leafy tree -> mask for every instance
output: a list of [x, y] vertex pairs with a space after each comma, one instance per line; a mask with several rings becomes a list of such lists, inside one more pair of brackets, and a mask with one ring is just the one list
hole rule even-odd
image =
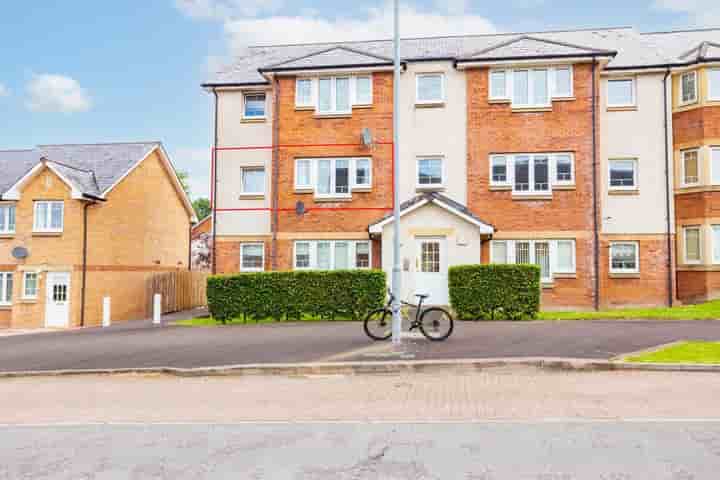
[[189, 197], [191, 193], [191, 189], [188, 181], [189, 179], [189, 175], [187, 171], [178, 171], [177, 174], [179, 180], [181, 184], [183, 189]]
[[207, 217], [211, 212], [210, 201], [206, 198], [197, 198], [193, 203], [193, 207], [195, 211], [197, 218], [201, 220]]

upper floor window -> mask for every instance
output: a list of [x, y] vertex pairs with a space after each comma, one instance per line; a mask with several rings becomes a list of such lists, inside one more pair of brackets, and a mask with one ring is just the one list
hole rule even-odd
[[372, 75], [357, 75], [359, 76], [305, 77], [296, 78], [295, 102], [296, 108], [314, 108], [318, 114], [350, 114], [352, 106], [365, 106], [372, 105], [373, 99], [373, 86]]
[[369, 76], [359, 76], [355, 77], [354, 99], [353, 104], [356, 105], [372, 105], [372, 77], [368, 75]]
[[253, 166], [254, 167], [241, 167], [241, 193], [244, 195], [264, 195], [265, 191], [265, 168]]
[[541, 272], [541, 279], [545, 282], [550, 282], [555, 274], [573, 274], [576, 270], [575, 240], [495, 240], [491, 242], [491, 262], [498, 264], [534, 264], [540, 266]]
[[370, 158], [360, 157], [362, 158], [316, 158], [312, 159], [304, 158], [295, 160], [295, 189], [314, 191], [317, 197], [350, 197], [352, 189], [366, 189], [372, 186], [372, 162]]
[[443, 157], [421, 157], [417, 159], [417, 188], [435, 188], [442, 187], [444, 183], [443, 166]]
[[637, 159], [611, 159], [609, 162], [609, 190], [632, 190], [636, 189], [638, 185], [637, 172]]
[[520, 69], [494, 69], [489, 72], [489, 100], [506, 101], [511, 101], [512, 106], [521, 108], [530, 107], [549, 107], [552, 98], [573, 98], [573, 70], [571, 65], [563, 66]]
[[264, 119], [266, 116], [266, 93], [247, 93], [243, 95], [243, 119]]
[[0, 305], [9, 305], [12, 303], [13, 281], [13, 272], [0, 272]]
[[309, 78], [298, 78], [296, 81], [296, 107], [314, 107], [313, 83], [313, 79]]
[[321, 77], [318, 82], [318, 104], [317, 111], [321, 114], [343, 114], [351, 112], [350, 91], [350, 77]]
[[264, 271], [264, 243], [242, 243], [240, 246], [241, 251], [240, 270], [245, 272], [252, 271]]
[[63, 231], [64, 221], [64, 205], [62, 201], [36, 201], [34, 205], [34, 226], [33, 231], [38, 232], [55, 233]]
[[720, 185], [720, 147], [711, 147], [710, 149], [712, 180], [713, 185]]
[[625, 78], [621, 79], [607, 79], [607, 107], [628, 107], [635, 106], [635, 80], [631, 78]]
[[699, 184], [700, 173], [699, 172], [699, 150], [693, 149], [682, 151], [681, 156], [682, 175], [681, 177], [683, 186], [691, 186]]
[[610, 273], [639, 273], [639, 246], [638, 242], [610, 242]]
[[15, 223], [16, 209], [15, 205], [7, 204], [0, 204], [0, 234], [11, 234], [15, 232]]
[[697, 71], [685, 72], [681, 75], [680, 98], [680, 103], [684, 105], [685, 104], [695, 103], [697, 100]]
[[445, 99], [444, 84], [444, 74], [440, 73], [429, 73], [425, 74], [418, 74], [416, 77], [416, 104], [436, 104], [443, 103]]
[[329, 240], [327, 241], [296, 241], [294, 245], [294, 269], [301, 269], [337, 270], [346, 269], [365, 269], [371, 267], [371, 250], [369, 241]]
[[574, 173], [574, 159], [572, 153], [557, 153], [553, 154], [499, 154], [490, 156], [490, 186], [512, 189], [514, 194], [550, 194], [553, 186], [571, 186], [575, 184]]
[[707, 72], [708, 78], [708, 100], [713, 101], [720, 101], [720, 68], [713, 69], [709, 69]]
[[508, 182], [508, 169], [507, 165], [508, 161], [505, 156], [492, 156], [491, 159], [491, 184], [503, 185]]

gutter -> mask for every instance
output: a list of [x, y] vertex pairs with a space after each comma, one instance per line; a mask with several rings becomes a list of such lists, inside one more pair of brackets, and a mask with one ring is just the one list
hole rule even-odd
[[83, 257], [82, 266], [81, 303], [80, 310], [80, 328], [85, 326], [86, 289], [87, 277], [88, 238], [88, 208], [98, 202], [105, 202], [107, 200], [93, 195], [84, 193], [83, 197], [93, 201], [92, 203], [85, 203], [83, 207], [83, 246], [82, 253]]
[[272, 208], [271, 231], [272, 235], [271, 246], [271, 270], [276, 271], [278, 267], [278, 255], [277, 236], [279, 220], [279, 149], [280, 119], [279, 115], [280, 103], [280, 83], [278, 77], [273, 75], [273, 150], [272, 167], [273, 185]]
[[600, 281], [599, 277], [600, 273], [599, 268], [600, 263], [599, 240], [598, 209], [598, 199], [597, 184], [598, 176], [597, 172], [598, 168], [597, 161], [597, 117], [596, 113], [597, 109], [597, 100], [596, 96], [597, 92], [596, 77], [597, 63], [597, 59], [593, 57], [592, 70], [592, 133], [593, 165], [592, 175], [593, 185], [593, 222], [594, 264], [595, 279], [594, 284], [594, 297], [593, 301], [595, 310], [599, 310], [600, 301], [599, 297], [600, 293], [599, 283]]
[[663, 98], [664, 120], [664, 138], [665, 160], [665, 179], [666, 201], [667, 242], [667, 292], [668, 296], [667, 301], [669, 307], [673, 307], [673, 276], [672, 253], [672, 230], [671, 207], [670, 176], [670, 154], [668, 144], [669, 129], [668, 128], [668, 101], [667, 92], [668, 86], [667, 81], [671, 74], [671, 70], [668, 66], [663, 81]]
[[216, 256], [216, 241], [217, 233], [216, 228], [217, 210], [216, 205], [218, 196], [217, 187], [218, 183], [217, 174], [217, 159], [218, 137], [218, 96], [216, 88], [212, 88], [212, 92], [214, 96], [214, 135], [212, 155], [212, 163], [211, 167], [212, 173], [212, 181], [213, 185], [211, 187], [213, 192], [211, 205], [212, 213], [212, 268], [211, 270], [213, 275], [216, 274], [217, 267]]

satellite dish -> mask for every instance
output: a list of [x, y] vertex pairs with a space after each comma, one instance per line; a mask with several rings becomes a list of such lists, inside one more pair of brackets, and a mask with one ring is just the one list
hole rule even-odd
[[15, 259], [20, 260], [26, 259], [29, 255], [29, 251], [24, 247], [19, 246], [21, 247], [15, 247], [12, 251], [12, 255]]
[[367, 147], [371, 147], [373, 143], [372, 133], [371, 132], [369, 128], [363, 128], [361, 136], [361, 139], [363, 146]]
[[295, 206], [296, 212], [296, 214], [299, 215], [299, 216], [304, 214], [306, 210], [305, 211], [305, 206], [304, 202], [300, 201], [296, 202], [296, 208]]

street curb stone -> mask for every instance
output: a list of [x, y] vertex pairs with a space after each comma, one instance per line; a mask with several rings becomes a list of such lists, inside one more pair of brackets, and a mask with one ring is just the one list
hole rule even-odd
[[142, 374], [164, 374], [182, 377], [271, 375], [288, 376], [379, 374], [416, 373], [463, 373], [480, 371], [484, 369], [504, 367], [531, 367], [551, 370], [568, 371], [661, 371], [684, 372], [720, 372], [720, 365], [712, 364], [645, 364], [613, 361], [566, 358], [536, 358], [463, 359], [455, 360], [409, 360], [369, 362], [344, 362], [232, 365], [192, 368], [164, 367], [71, 370], [42, 370], [7, 372], [0, 372], [0, 378], [36, 377], [45, 376]]

